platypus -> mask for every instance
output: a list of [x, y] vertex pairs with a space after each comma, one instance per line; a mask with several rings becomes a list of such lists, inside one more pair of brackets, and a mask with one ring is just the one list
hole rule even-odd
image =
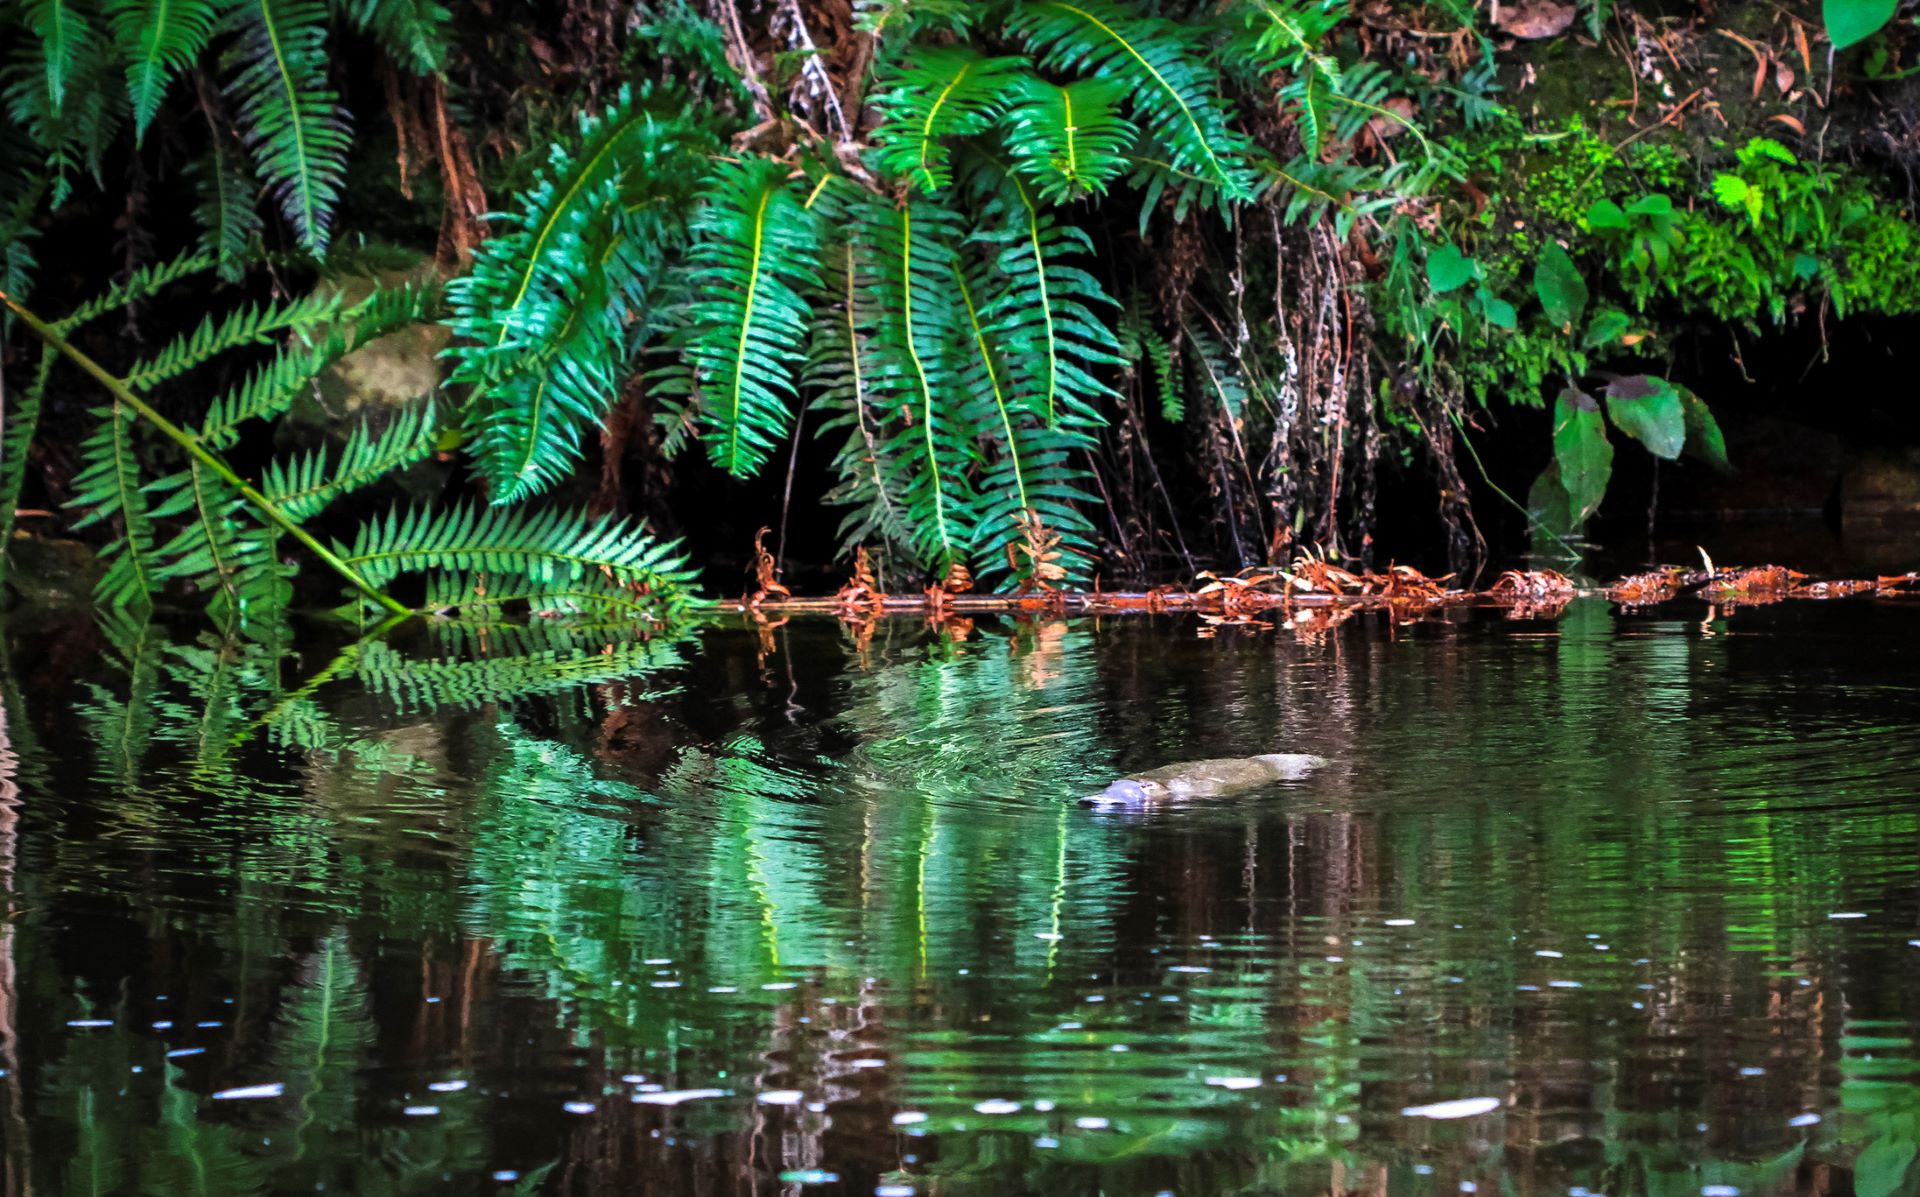
[[1308, 754], [1279, 753], [1240, 758], [1208, 759], [1179, 763], [1117, 779], [1100, 792], [1081, 799], [1083, 805], [1136, 808], [1176, 799], [1220, 796], [1243, 791], [1275, 780], [1300, 778], [1328, 763], [1324, 758]]

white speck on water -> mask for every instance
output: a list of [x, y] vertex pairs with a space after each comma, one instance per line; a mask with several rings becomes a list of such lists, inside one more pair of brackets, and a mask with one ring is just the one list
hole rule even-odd
[[756, 1097], [761, 1104], [776, 1105], [798, 1105], [803, 1099], [804, 1095], [801, 1091], [789, 1090], [774, 1090], [761, 1093]]
[[761, 985], [761, 989], [767, 991], [790, 990], [797, 988], [797, 983], [791, 982], [774, 982]]
[[897, 1184], [880, 1184], [874, 1191], [874, 1197], [914, 1197], [916, 1191], [911, 1185]]
[[1766, 1071], [1763, 1067], [1750, 1066], [1739, 1068], [1739, 1075], [1743, 1077], [1755, 1077], [1764, 1075]]
[[155, 1030], [168, 1030], [173, 1028], [174, 1024], [171, 1020], [160, 1020], [152, 1023], [151, 1028]]
[[957, 975], [964, 976], [970, 975], [970, 969], [966, 968], [961, 968], [957, 970]]
[[690, 1101], [721, 1097], [726, 1095], [726, 1091], [715, 1088], [702, 1088], [685, 1090], [636, 1093], [632, 1099], [635, 1103], [668, 1106], [674, 1106]]
[[1789, 1127], [1803, 1127], [1815, 1125], [1822, 1121], [1822, 1115], [1810, 1112], [1795, 1116], [1788, 1121]]
[[1709, 1124], [1705, 1122], [1700, 1122], [1696, 1124], [1696, 1131], [1703, 1134], [1707, 1132], [1709, 1128]]
[[1595, 943], [1593, 946], [1596, 951], [1606, 951], [1610, 950], [1610, 945], [1603, 943]]
[[518, 1180], [520, 1175], [517, 1171], [511, 1170], [496, 1170], [491, 1174], [491, 1178], [497, 1182], [506, 1183]]
[[824, 1112], [826, 1108], [825, 1102], [810, 1102], [806, 1104], [806, 1109], [811, 1112], [818, 1113]]
[[167, 1058], [178, 1058], [198, 1055], [204, 1053], [206, 1049], [199, 1047], [193, 1048], [184, 1048], [171, 1050], [166, 1053]]
[[1551, 980], [1548, 985], [1553, 988], [1564, 989], [1577, 989], [1582, 988], [1582, 983], [1576, 981], [1566, 980]]
[[212, 1096], [212, 1100], [242, 1100], [272, 1098], [282, 1096], [284, 1092], [284, 1083], [270, 1083], [234, 1088], [215, 1092]]
[[713, 986], [708, 988], [707, 992], [711, 994], [733, 994], [739, 992], [737, 987], [733, 986]]
[[596, 1103], [588, 1101], [571, 1101], [563, 1104], [563, 1109], [567, 1112], [579, 1115], [592, 1114], [597, 1108]]
[[1093, 1130], [1107, 1129], [1111, 1124], [1108, 1118], [1096, 1116], [1077, 1117], [1075, 1124], [1078, 1129]]
[[874, 1069], [886, 1067], [887, 1060], [880, 1058], [859, 1058], [851, 1061], [851, 1067], [858, 1069]]
[[1401, 1110], [1402, 1116], [1442, 1120], [1465, 1118], [1487, 1114], [1499, 1108], [1502, 1102], [1496, 1097], [1472, 1097], [1418, 1106], [1406, 1107]]
[[641, 1093], [660, 1093], [666, 1091], [665, 1085], [660, 1083], [641, 1082], [637, 1086], [637, 1091]]
[[1737, 1186], [1712, 1184], [1703, 1186], [1700, 1191], [1702, 1197], [1740, 1197], [1740, 1190]]
[[1262, 1082], [1258, 1076], [1224, 1076], [1205, 1078], [1205, 1084], [1232, 1090], [1244, 1090], [1259, 1087]]
[[464, 1080], [450, 1080], [430, 1083], [428, 1087], [431, 1091], [440, 1092], [459, 1092], [465, 1090], [468, 1086], [468, 1082]]
[[1053, 942], [1057, 942], [1062, 940], [1064, 936], [1058, 933], [1035, 933], [1036, 938], [1044, 941]]
[[1034, 1110], [1041, 1112], [1051, 1112], [1055, 1107], [1055, 1103], [1049, 1099], [1039, 1099], [1034, 1102]]
[[440, 1114], [440, 1107], [433, 1105], [404, 1106], [402, 1113], [406, 1116], [415, 1117], [434, 1116]]
[[1396, 918], [1384, 920], [1384, 925], [1392, 927], [1404, 927], [1416, 925], [1416, 920], [1409, 918]]
[[1413, 1172], [1418, 1175], [1432, 1175], [1434, 1171], [1432, 1165], [1422, 1164], [1416, 1164], [1413, 1168]]
[[1130, 1046], [1123, 1044], [1114, 1044], [1109, 1047], [1109, 1051], [1115, 1053], [1124, 1053], [1130, 1051]]
[[1017, 1112], [1022, 1108], [1021, 1103], [1002, 1099], [989, 1099], [975, 1104], [973, 1108], [977, 1113], [992, 1115], [1009, 1114]]
[[893, 1125], [911, 1125], [925, 1122], [928, 1118], [927, 1113], [916, 1111], [902, 1111], [894, 1114], [891, 1120]]
[[114, 1024], [111, 1020], [99, 1019], [79, 1019], [77, 1020], [69, 1020], [66, 1025], [72, 1028], [99, 1028], [110, 1027]]
[[203, 1021], [195, 1024], [197, 1028], [204, 1029], [218, 1028], [224, 1025], [222, 1021]]
[[1478, 1191], [1478, 1186], [1476, 1182], [1470, 1180], [1460, 1182], [1459, 1187], [1459, 1191], [1466, 1193], [1474, 1193]]
[[1097, 994], [1091, 995], [1084, 999], [1086, 1002], [1093, 1003], [1104, 1002], [1106, 998], [1102, 995]]
[[1325, 958], [1328, 963], [1339, 963], [1343, 962], [1344, 958], [1336, 955], [1330, 955]]
[[1043, 1136], [1034, 1140], [1034, 1146], [1038, 1149], [1042, 1149], [1051, 1150], [1059, 1147], [1059, 1140], [1050, 1136]]
[[1646, 1005], [1642, 1002], [1636, 1001], [1630, 1004], [1632, 1009], [1639, 1010], [1644, 1010]]
[[1535, 951], [1534, 955], [1538, 957], [1556, 959], [1563, 958], [1564, 953], [1553, 950], [1543, 950]]
[[1169, 972], [1189, 974], [1206, 974], [1212, 972], [1211, 968], [1205, 966], [1183, 965], [1169, 966]]
[[1523, 984], [1516, 987], [1517, 991], [1524, 992], [1539, 992], [1540, 988], [1539, 986], [1527, 984]]
[[1864, 919], [1868, 916], [1865, 912], [1847, 911], [1829, 913], [1827, 917], [1831, 920], [1847, 920]]
[[437, 996], [430, 996], [424, 999], [426, 1004], [437, 1004], [441, 1003], [443, 999]]
[[645, 1074], [623, 1074], [620, 1079], [623, 1083], [632, 1084], [638, 1084], [643, 1083], [646, 1079]]
[[681, 987], [682, 982], [675, 980], [667, 981], [654, 981], [650, 983], [652, 988], [661, 989], [673, 989]]
[[672, 958], [646, 958], [643, 963], [650, 966], [669, 965], [673, 963]]

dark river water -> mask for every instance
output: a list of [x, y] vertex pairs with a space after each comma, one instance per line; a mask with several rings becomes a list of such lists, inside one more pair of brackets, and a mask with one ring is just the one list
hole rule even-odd
[[[831, 621], [717, 628], [639, 643], [498, 628], [422, 631], [356, 646], [323, 629], [286, 644], [217, 645], [198, 625], [9, 627], [0, 807], [0, 1194], [1180, 1194], [1914, 1197], [1920, 1169], [1920, 603], [1867, 599], [1716, 611], [1693, 604], [1625, 614], [1595, 600], [1529, 620], [1478, 610], [1396, 627], [1372, 614], [1332, 627], [1217, 628], [1173, 619], [845, 628]], [[1119, 773], [1192, 758], [1309, 750], [1332, 762], [1309, 779], [1135, 816], [1075, 804]]]

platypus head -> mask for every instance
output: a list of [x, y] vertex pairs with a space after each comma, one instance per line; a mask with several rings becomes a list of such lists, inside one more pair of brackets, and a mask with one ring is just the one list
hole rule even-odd
[[1102, 808], [1124, 807], [1135, 808], [1145, 806], [1149, 800], [1148, 791], [1140, 783], [1129, 779], [1120, 779], [1111, 783], [1101, 792], [1081, 799], [1081, 804]]

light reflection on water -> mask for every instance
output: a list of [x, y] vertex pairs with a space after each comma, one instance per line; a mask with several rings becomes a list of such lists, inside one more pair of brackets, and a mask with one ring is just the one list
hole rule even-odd
[[[1629, 615], [1579, 603], [1555, 620], [1507, 622], [1484, 612], [1396, 628], [1360, 620], [1315, 639], [1166, 622], [978, 625], [964, 642], [897, 623], [863, 640], [828, 622], [732, 630], [569, 662], [564, 686], [521, 677], [497, 640], [484, 670], [431, 667], [379, 644], [307, 687], [330, 654], [218, 649], [156, 628], [12, 634], [0, 767], [0, 1194], [51, 1193], [1209, 1193], [1842, 1194], [1913, 1197], [1920, 1184], [1920, 607], [1853, 603], [1747, 610], [1703, 621], [1698, 607]], [[1305, 782], [1129, 817], [1072, 804], [1122, 770], [1265, 751], [1316, 751], [1334, 764]], [[72, 638], [101, 637], [111, 665], [79, 668]]]

